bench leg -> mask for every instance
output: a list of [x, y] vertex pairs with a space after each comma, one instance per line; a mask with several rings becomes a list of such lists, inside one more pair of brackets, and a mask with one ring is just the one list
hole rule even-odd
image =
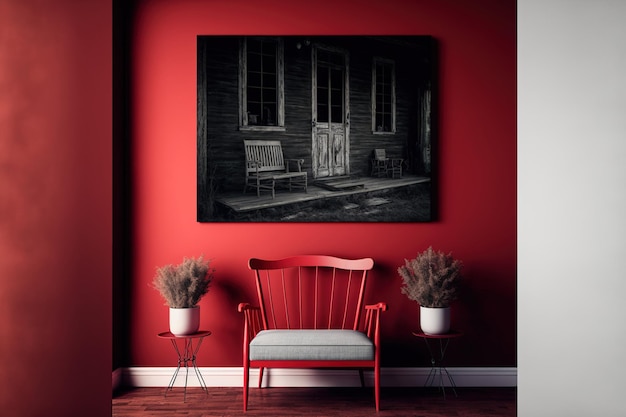
[[307, 193], [307, 178], [305, 174], [303, 177], [299, 177], [289, 178], [289, 189], [290, 193], [292, 191], [294, 187], [302, 187], [305, 193]]
[[374, 386], [375, 384], [374, 390], [375, 388], [375, 402], [376, 412], [380, 411], [380, 368], [378, 364], [375, 367], [374, 371], [375, 381]]
[[258, 388], [262, 388], [262, 384], [264, 371], [264, 367], [260, 367], [259, 369], [259, 373]]
[[248, 396], [249, 388], [249, 362], [248, 362], [244, 360], [244, 371], [243, 392], [243, 411], [247, 411]]

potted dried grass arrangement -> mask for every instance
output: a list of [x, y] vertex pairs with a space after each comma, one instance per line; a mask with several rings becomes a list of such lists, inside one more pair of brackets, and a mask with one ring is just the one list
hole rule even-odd
[[199, 258], [184, 258], [182, 263], [175, 265], [167, 265], [157, 268], [152, 284], [153, 288], [159, 291], [169, 307], [169, 324], [171, 333], [178, 336], [190, 334], [197, 332], [199, 328], [200, 316], [200, 309], [198, 302], [208, 291], [213, 278], [214, 270], [210, 268], [210, 261], [204, 259], [201, 255]]
[[397, 269], [403, 281], [401, 292], [420, 305], [420, 325], [423, 332], [427, 334], [443, 334], [448, 332], [450, 328], [450, 303], [458, 298], [460, 285], [462, 262], [452, 257], [450, 253], [446, 254], [440, 251], [436, 251], [431, 247], [420, 253], [413, 259], [409, 260], [405, 259], [405, 264]]

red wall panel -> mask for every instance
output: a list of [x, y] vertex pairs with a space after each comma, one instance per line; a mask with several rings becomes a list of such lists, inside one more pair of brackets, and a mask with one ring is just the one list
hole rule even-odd
[[[172, 364], [171, 346], [156, 338], [157, 333], [167, 329], [167, 309], [158, 293], [149, 286], [157, 266], [180, 262], [184, 256], [204, 255], [213, 259], [217, 273], [213, 288], [202, 301], [202, 326], [215, 332], [205, 343], [198, 361], [200, 366], [241, 366], [241, 318], [236, 311], [237, 302], [254, 300], [254, 287], [245, 263], [249, 257], [280, 257], [293, 254], [316, 253], [352, 257], [371, 256], [376, 260], [369, 301], [388, 301], [390, 308], [383, 320], [384, 349], [382, 358], [385, 366], [425, 365], [410, 331], [418, 326], [417, 305], [402, 296], [396, 266], [430, 245], [453, 254], [464, 262], [468, 286], [467, 295], [453, 306], [453, 324], [467, 333], [448, 357], [452, 366], [516, 366], [516, 75], [515, 2], [495, 0], [466, 1], [388, 1], [366, 6], [362, 1], [319, 1], [314, 3], [273, 1], [255, 2], [138, 1], [133, 25], [131, 83], [132, 87], [133, 253], [130, 329], [130, 366], [166, 366]], [[431, 223], [326, 224], [196, 223], [196, 36], [207, 34], [429, 34], [437, 38], [440, 48], [439, 99], [439, 220]]]
[[112, 191], [111, 110], [111, 1], [69, 1], [3, 0], [0, 4], [0, 394], [0, 414], [4, 416], [110, 416], [111, 328]]

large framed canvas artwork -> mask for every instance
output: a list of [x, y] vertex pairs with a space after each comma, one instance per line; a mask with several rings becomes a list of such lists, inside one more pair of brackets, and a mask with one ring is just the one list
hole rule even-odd
[[430, 36], [218, 36], [197, 36], [197, 219], [201, 222], [427, 222], [435, 219], [436, 165], [436, 41]]

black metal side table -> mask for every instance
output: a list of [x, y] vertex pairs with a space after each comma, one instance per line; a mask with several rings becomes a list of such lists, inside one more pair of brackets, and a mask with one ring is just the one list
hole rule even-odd
[[[165, 394], [173, 389], [173, 386], [180, 370], [184, 365], [186, 372], [185, 376], [184, 395], [184, 403], [186, 400], [186, 396], [189, 368], [190, 364], [194, 370], [202, 389], [208, 394], [208, 388], [197, 366], [196, 360], [196, 356], [205, 337], [211, 335], [211, 331], [200, 330], [192, 334], [177, 336], [168, 331], [160, 333], [156, 336], [166, 339], [169, 339], [178, 356], [178, 360], [177, 367], [166, 389]], [[194, 348], [194, 340], [197, 341]], [[180, 347], [178, 341], [182, 341]]]
[[438, 376], [439, 382], [439, 387], [442, 391], [445, 400], [444, 374], [446, 376], [453, 392], [457, 397], [456, 386], [454, 380], [446, 368], [443, 363], [446, 351], [449, 344], [450, 340], [462, 336], [461, 332], [452, 330], [444, 334], [427, 334], [421, 331], [414, 331], [413, 335], [423, 339], [431, 357], [431, 369], [424, 385], [433, 386]]

